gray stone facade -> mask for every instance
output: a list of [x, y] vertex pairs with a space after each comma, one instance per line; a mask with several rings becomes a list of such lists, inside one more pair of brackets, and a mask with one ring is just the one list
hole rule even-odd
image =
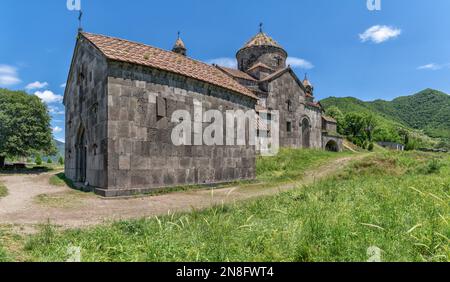
[[[70, 72], [66, 92], [71, 94], [65, 96], [64, 100], [66, 117], [65, 132], [66, 147], [65, 148], [65, 173], [67, 178], [81, 182], [86, 182], [95, 187], [108, 187], [108, 160], [107, 156], [108, 152], [108, 137], [107, 133], [108, 125], [108, 100], [107, 96], [108, 82], [107, 74], [108, 70], [108, 64], [106, 59], [94, 48], [86, 41], [80, 40], [77, 45], [73, 59], [73, 65]], [[86, 158], [84, 162], [88, 169], [83, 169], [79, 163], [83, 161], [80, 157]]]
[[[340, 152], [343, 139], [337, 135], [335, 121], [324, 117], [320, 104], [314, 102], [312, 86], [308, 80], [300, 81], [290, 67], [286, 65], [287, 53], [269, 37], [261, 32], [237, 53], [239, 70], [208, 66], [186, 57], [186, 48], [179, 37], [176, 46], [183, 47], [183, 52], [171, 52], [119, 39], [96, 35], [80, 33], [75, 50], [64, 97], [66, 112], [66, 151], [65, 173], [68, 178], [94, 188], [97, 194], [108, 197], [136, 195], [162, 188], [187, 185], [219, 183], [256, 178], [256, 148], [251, 144], [247, 125], [246, 145], [240, 146], [217, 145], [211, 146], [197, 144], [177, 146], [172, 143], [171, 136], [174, 128], [179, 122], [172, 122], [172, 114], [178, 110], [186, 110], [194, 117], [194, 103], [202, 103], [203, 113], [211, 109], [224, 113], [229, 110], [254, 110], [268, 112], [275, 110], [280, 112], [280, 147], [325, 149]], [[199, 126], [205, 129], [210, 123], [203, 122]], [[227, 139], [225, 126], [222, 138]]]
[[262, 87], [267, 88], [268, 94], [266, 103], [266, 107], [271, 110], [278, 110], [280, 113], [280, 147], [305, 148], [322, 148], [321, 139], [321, 131], [322, 127], [321, 120], [321, 109], [308, 105], [305, 97], [305, 93], [303, 88], [295, 78], [292, 71], [287, 71], [279, 77], [270, 82], [266, 82], [267, 86]]
[[[207, 184], [233, 181], [237, 179], [253, 179], [255, 175], [255, 146], [176, 146], [171, 143], [171, 132], [176, 124], [171, 122], [171, 117], [174, 111], [183, 109], [189, 111], [194, 117], [194, 98], [202, 103], [204, 112], [210, 109], [234, 110], [239, 109], [246, 111], [254, 107], [255, 101], [210, 85], [170, 73], [119, 63], [111, 63], [108, 80], [108, 190], [100, 190], [110, 196], [145, 192], [149, 189], [194, 184]], [[203, 127], [208, 126], [204, 122]]]
[[[180, 75], [138, 65], [106, 60], [94, 46], [80, 36], [74, 55], [64, 100], [66, 111], [66, 159], [65, 172], [67, 177], [77, 182], [83, 182], [94, 188], [97, 193], [105, 197], [124, 196], [146, 193], [158, 188], [198, 184], [208, 184], [255, 178], [256, 155], [255, 146], [174, 146], [171, 140], [171, 132], [176, 123], [171, 122], [172, 112], [182, 109], [188, 110], [193, 117], [194, 99], [202, 103], [204, 112], [210, 109], [218, 109], [224, 112], [228, 110], [246, 110], [255, 109], [256, 99], [216, 86]], [[204, 123], [203, 128], [209, 124]]]

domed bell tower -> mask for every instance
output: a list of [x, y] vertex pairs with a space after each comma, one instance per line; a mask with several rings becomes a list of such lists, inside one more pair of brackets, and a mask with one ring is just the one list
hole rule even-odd
[[236, 56], [238, 63], [238, 67], [240, 71], [247, 72], [251, 68], [257, 64], [261, 64], [275, 71], [286, 68], [286, 62], [288, 55], [286, 51], [274, 40], [269, 36], [263, 32], [262, 24], [260, 24], [259, 32], [238, 51]]
[[184, 56], [187, 56], [187, 49], [185, 45], [180, 36], [180, 32], [178, 32], [178, 36], [174, 46], [172, 50], [174, 52]]
[[306, 96], [307, 100], [313, 101], [314, 99], [314, 87], [310, 81], [309, 80], [307, 74], [305, 74], [305, 77], [303, 81], [303, 84], [306, 90]]

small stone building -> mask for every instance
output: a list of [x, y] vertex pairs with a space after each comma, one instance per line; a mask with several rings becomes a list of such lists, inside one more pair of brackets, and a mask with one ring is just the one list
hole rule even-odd
[[378, 142], [378, 145], [384, 148], [397, 151], [404, 151], [405, 149], [405, 145], [399, 143], [393, 142]]
[[179, 37], [171, 52], [142, 44], [112, 37], [82, 32], [78, 36], [64, 96], [64, 104], [66, 108], [66, 134], [65, 173], [68, 178], [95, 188], [95, 192], [105, 197], [124, 196], [149, 192], [153, 189], [185, 185], [218, 183], [255, 178], [256, 150], [246, 133], [247, 145], [225, 146], [188, 145], [176, 146], [171, 142], [171, 131], [177, 125], [170, 120], [175, 111], [182, 109], [194, 114], [194, 103], [200, 100], [205, 111], [212, 109], [224, 112], [228, 110], [256, 110], [260, 112], [280, 111], [280, 146], [329, 149], [339, 152], [342, 139], [335, 132], [335, 122], [324, 117], [322, 107], [314, 101], [312, 84], [307, 79], [300, 81], [290, 67], [286, 66], [287, 52], [272, 39], [261, 31], [237, 52], [238, 69], [231, 69], [219, 66], [212, 66], [187, 57], [187, 48]]

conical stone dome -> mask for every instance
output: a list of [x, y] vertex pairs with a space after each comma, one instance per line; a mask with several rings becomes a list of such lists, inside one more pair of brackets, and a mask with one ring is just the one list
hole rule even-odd
[[286, 51], [271, 37], [262, 31], [262, 25], [259, 32], [253, 37], [238, 51], [236, 56], [238, 62], [238, 66], [240, 70], [246, 72], [253, 66], [259, 63], [263, 64], [267, 66], [276, 71], [282, 69], [286, 67], [286, 62], [288, 55]]
[[180, 54], [184, 56], [186, 56], [187, 52], [187, 49], [183, 41], [180, 36], [180, 33], [178, 33], [178, 37], [172, 50], [174, 52]]

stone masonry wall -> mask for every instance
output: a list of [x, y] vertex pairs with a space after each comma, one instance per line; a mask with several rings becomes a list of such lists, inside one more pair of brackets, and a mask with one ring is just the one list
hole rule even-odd
[[106, 88], [107, 66], [106, 60], [90, 43], [85, 40], [79, 39], [76, 47], [73, 61], [66, 88], [64, 101], [66, 114], [65, 127], [65, 138], [66, 142], [65, 149], [65, 176], [77, 182], [76, 147], [80, 132], [85, 128], [87, 145], [87, 159], [86, 163], [87, 169], [86, 180], [90, 185], [98, 187], [107, 187], [107, 157], [106, 153], [107, 141], [107, 101]]
[[[269, 83], [267, 89], [269, 93], [266, 104], [268, 109], [279, 110], [280, 114], [280, 147], [285, 147], [302, 148], [304, 145], [302, 141], [302, 133], [301, 124], [304, 118], [308, 119], [311, 125], [310, 142], [310, 147], [315, 148], [322, 148], [321, 135], [321, 128], [322, 126], [320, 110], [311, 107], [305, 106], [305, 93], [294, 78], [289, 72], [283, 73], [283, 75]], [[287, 122], [290, 122], [292, 127], [292, 131], [288, 133], [287, 126]], [[291, 104], [289, 110], [288, 106], [288, 100]]]
[[[201, 184], [225, 182], [243, 179], [253, 179], [255, 175], [256, 160], [255, 146], [183, 146], [172, 145], [171, 133], [176, 124], [171, 122], [172, 113], [177, 110], [184, 109], [189, 111], [193, 120], [195, 98], [203, 103], [203, 110], [216, 109], [223, 111], [241, 109], [245, 111], [254, 108], [256, 100], [205, 83], [167, 72], [122, 63], [110, 62], [108, 85], [108, 186], [97, 191], [106, 196], [130, 195], [137, 193], [144, 193], [156, 188], [170, 187], [191, 184]], [[203, 123], [203, 128], [210, 124]]]
[[274, 70], [279, 70], [285, 68], [286, 64], [287, 54], [280, 49], [275, 47], [267, 46], [266, 47], [258, 46], [260, 47], [241, 49], [237, 55], [238, 65], [240, 70], [245, 72], [246, 71], [258, 62], [266, 65]]

